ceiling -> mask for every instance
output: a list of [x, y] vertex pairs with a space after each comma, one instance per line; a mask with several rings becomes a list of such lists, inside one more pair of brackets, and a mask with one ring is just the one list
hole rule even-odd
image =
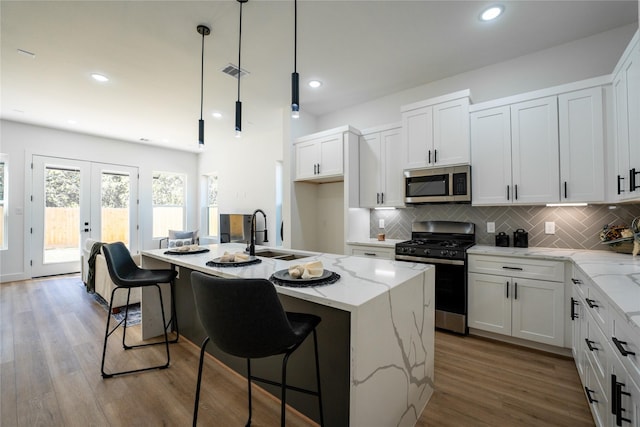
[[[204, 114], [207, 142], [233, 136], [237, 80], [221, 72], [226, 65], [238, 62], [238, 1], [0, 1], [1, 34], [0, 93], [0, 118], [119, 139], [196, 151], [197, 147], [197, 121], [200, 115], [200, 80], [202, 37], [196, 31], [197, 24], [210, 26], [212, 34], [204, 39]], [[321, 115], [440, 79], [636, 22], [638, 1], [499, 1], [506, 6], [504, 16], [488, 24], [477, 19], [482, 9], [494, 1], [300, 0], [298, 4], [298, 43], [297, 70], [300, 74], [302, 114]], [[291, 99], [294, 18], [293, 1], [251, 0], [243, 5], [242, 68], [250, 73], [241, 79], [241, 99], [243, 103], [243, 132], [266, 132], [280, 125], [271, 113], [287, 108]], [[111, 78], [107, 83], [96, 83], [89, 75], [98, 72]], [[315, 77], [324, 83], [320, 89], [310, 89], [306, 83]], [[211, 117], [214, 110], [223, 113], [221, 120]], [[19, 49], [35, 54], [25, 56]]]

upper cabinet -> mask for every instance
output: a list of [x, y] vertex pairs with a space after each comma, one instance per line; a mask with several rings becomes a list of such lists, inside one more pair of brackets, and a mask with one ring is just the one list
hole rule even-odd
[[343, 180], [344, 169], [343, 162], [343, 145], [344, 133], [350, 131], [345, 128], [339, 128], [332, 130], [323, 132], [300, 138], [294, 143], [295, 151], [295, 181], [302, 181], [326, 182]]
[[470, 160], [469, 135], [469, 123], [468, 119], [470, 90], [464, 90], [444, 96], [408, 105], [402, 107], [402, 169], [410, 169], [460, 164], [468, 164]]
[[545, 203], [559, 200], [559, 170], [557, 97], [548, 97], [474, 112], [470, 114], [472, 163], [472, 191], [473, 205], [528, 204]]
[[560, 156], [560, 182], [561, 186], [560, 201], [572, 203], [579, 202], [597, 202], [605, 200], [604, 169], [604, 155], [603, 92], [601, 86], [563, 94], [558, 96], [559, 118]]
[[363, 130], [359, 143], [359, 187], [360, 207], [364, 208], [387, 207], [395, 207], [404, 206], [403, 197], [403, 174], [401, 150], [401, 125], [397, 124], [384, 126], [375, 129]]
[[604, 167], [605, 152], [604, 141], [603, 85], [609, 81], [606, 76], [476, 105], [471, 108], [470, 118], [472, 167], [472, 204], [477, 205], [494, 205], [517, 204], [529, 205], [550, 203], [605, 202]]
[[616, 145], [616, 159], [615, 176], [610, 177], [616, 181], [616, 200], [640, 199], [640, 48], [639, 33], [637, 32], [614, 70], [613, 92], [614, 100], [614, 126]]

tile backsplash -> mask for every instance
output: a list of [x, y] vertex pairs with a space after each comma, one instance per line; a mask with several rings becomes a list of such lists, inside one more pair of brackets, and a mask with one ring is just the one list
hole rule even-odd
[[[513, 232], [518, 229], [523, 229], [528, 232], [528, 242], [530, 247], [545, 247], [602, 250], [608, 250], [606, 246], [600, 243], [599, 232], [605, 224], [622, 224], [629, 225], [634, 218], [640, 215], [640, 203], [612, 205], [593, 205], [582, 207], [509, 206], [501, 207], [475, 207], [463, 204], [421, 205], [393, 210], [371, 210], [370, 221], [370, 236], [375, 237], [379, 232], [384, 232], [387, 238], [407, 240], [411, 234], [411, 224], [416, 221], [441, 220], [472, 222], [476, 224], [476, 243], [484, 245], [495, 245], [495, 234], [505, 231], [510, 237], [510, 245], [513, 246]], [[545, 222], [555, 222], [555, 234], [545, 234]], [[488, 233], [486, 222], [495, 222], [495, 233]], [[378, 228], [380, 218], [385, 220], [385, 230]]]

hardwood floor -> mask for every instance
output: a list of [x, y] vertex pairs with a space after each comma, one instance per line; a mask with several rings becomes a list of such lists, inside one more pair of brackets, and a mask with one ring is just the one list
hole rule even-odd
[[[0, 426], [182, 426], [191, 424], [192, 409], [199, 352], [198, 347], [184, 340], [171, 346], [171, 365], [169, 369], [103, 380], [99, 372], [106, 312], [84, 289], [79, 278], [63, 277], [0, 284]], [[521, 348], [472, 337], [461, 337], [438, 332], [436, 336], [436, 390], [417, 426], [589, 426], [593, 424], [573, 361]], [[198, 425], [221, 426], [243, 426], [247, 416], [246, 381], [209, 357], [205, 364]], [[122, 352], [118, 332], [112, 337], [108, 350], [109, 368], [133, 367], [159, 360], [162, 356], [161, 346]], [[279, 402], [266, 393], [254, 392], [253, 426], [273, 426], [279, 424]], [[294, 411], [287, 411], [287, 426], [313, 426], [308, 419]]]

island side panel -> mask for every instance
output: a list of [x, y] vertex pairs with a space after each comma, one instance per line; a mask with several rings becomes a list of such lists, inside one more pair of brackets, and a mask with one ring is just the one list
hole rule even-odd
[[351, 426], [414, 426], [434, 391], [434, 333], [435, 300], [434, 289], [435, 269], [431, 268], [360, 307], [352, 315], [352, 349]]
[[[141, 318], [142, 337], [144, 340], [163, 335], [163, 331], [162, 316], [157, 288], [151, 286], [144, 286], [141, 291]], [[171, 304], [172, 298], [170, 284], [160, 284], [162, 295], [165, 319], [168, 323], [171, 317]], [[168, 269], [173, 268], [171, 264], [145, 256], [141, 256], [142, 267], [146, 269]]]
[[[345, 311], [280, 294], [278, 294], [285, 310], [315, 314], [321, 317], [322, 321], [317, 329], [325, 425], [330, 426], [345, 427], [349, 426], [349, 374], [350, 313]], [[180, 266], [180, 275], [176, 283], [176, 307], [181, 336], [200, 346], [206, 334], [197, 316], [190, 278], [191, 270]], [[290, 357], [287, 372], [288, 384], [315, 390], [315, 365], [311, 335], [296, 352]], [[316, 397], [288, 390], [287, 397], [287, 404], [319, 423], [318, 402]], [[252, 374], [258, 376], [279, 382], [282, 363], [282, 356], [252, 360]], [[211, 341], [206, 350], [223, 363], [246, 378], [246, 360], [231, 356], [222, 351]], [[257, 383], [261, 387], [280, 399], [280, 388], [265, 384]], [[201, 409], [201, 417], [205, 417], [206, 412]]]

